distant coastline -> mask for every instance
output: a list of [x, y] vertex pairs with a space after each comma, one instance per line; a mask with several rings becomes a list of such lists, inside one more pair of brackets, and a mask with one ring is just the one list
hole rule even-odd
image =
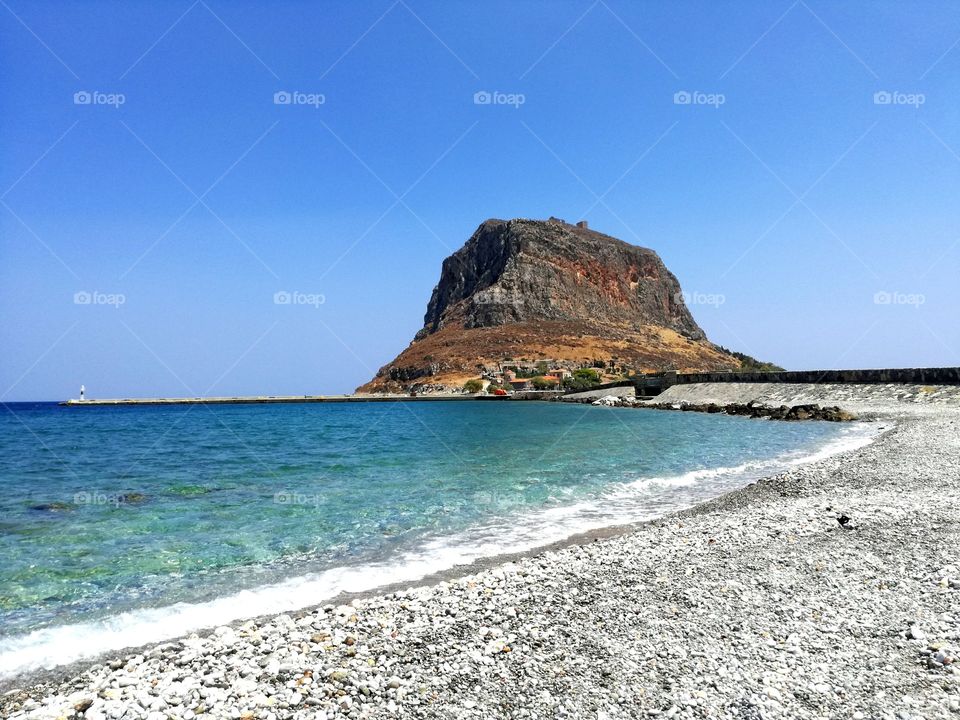
[[[634, 386], [638, 395], [654, 396], [674, 385], [746, 383], [877, 385], [886, 384], [911, 384], [927, 386], [943, 386], [960, 385], [960, 367], [929, 367], [925, 368], [904, 368], [743, 372], [687, 372], [664, 371], [639, 374], [628, 380], [598, 384], [586, 393], [609, 388]], [[321, 395], [275, 395], [203, 397], [71, 399], [58, 403], [65, 406], [167, 405], [201, 404], [311, 403], [348, 402], [439, 401], [482, 399], [487, 400], [522, 399], [549, 399], [565, 395], [576, 395], [582, 393], [559, 390], [523, 389], [504, 396], [485, 393], [449, 392], [365, 393]]]
[[220, 397], [138, 398], [72, 399], [60, 402], [59, 405], [76, 407], [89, 406], [150, 405], [225, 404], [313, 403], [350, 402], [381, 402], [417, 400], [430, 400], [437, 401], [473, 399], [472, 395], [456, 394], [445, 394], [412, 396], [408, 394], [384, 394], [382, 395], [314, 395], [292, 396], [228, 396]]

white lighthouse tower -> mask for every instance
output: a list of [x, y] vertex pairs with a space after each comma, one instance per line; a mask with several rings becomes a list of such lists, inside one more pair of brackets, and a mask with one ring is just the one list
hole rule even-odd
[[79, 399], [81, 401], [85, 401], [85, 386], [81, 384]]

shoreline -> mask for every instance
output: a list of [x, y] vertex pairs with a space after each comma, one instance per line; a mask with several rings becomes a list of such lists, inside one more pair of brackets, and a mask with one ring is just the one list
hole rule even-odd
[[[319, 602], [313, 602], [293, 609], [246, 615], [226, 622], [202, 627], [161, 639], [108, 650], [54, 667], [26, 670], [15, 675], [0, 678], [0, 710], [3, 706], [2, 696], [11, 692], [39, 685], [54, 685], [65, 683], [92, 666], [101, 665], [147, 652], [156, 647], [179, 643], [192, 636], [209, 637], [218, 626], [238, 628], [251, 621], [262, 622], [283, 614], [298, 618], [326, 607], [345, 604], [405, 590], [431, 587], [525, 558], [537, 557], [555, 551], [639, 532], [648, 527], [695, 511], [702, 506], [708, 506], [729, 496], [744, 492], [775, 475], [819, 462], [824, 459], [855, 452], [878, 441], [890, 428], [863, 433], [863, 443], [853, 448], [830, 449], [834, 443], [843, 442], [835, 437], [808, 456], [792, 461], [785, 461], [777, 472], [748, 475], [749, 484], [655, 518], [626, 523], [611, 524], [574, 532], [561, 538], [525, 549], [499, 552], [430, 572], [417, 578], [392, 582], [359, 591], [340, 592]], [[874, 426], [875, 420], [855, 420], [846, 424], [852, 426]], [[644, 404], [625, 406], [619, 409], [644, 409]], [[663, 409], [651, 405], [650, 409]]]
[[[322, 603], [287, 614], [295, 621], [328, 615], [330, 606], [356, 601], [359, 605], [398, 602], [389, 595], [396, 594], [402, 597], [437, 594], [445, 584], [470, 582], [470, 577], [497, 574], [503, 566], [536, 562], [556, 563], [558, 554], [570, 554], [596, 547], [602, 550], [615, 543], [625, 544], [648, 541], [675, 525], [700, 518], [735, 519], [741, 513], [751, 511], [794, 490], [787, 487], [799, 476], [818, 475], [829, 471], [835, 465], [860, 464], [866, 456], [898, 452], [897, 444], [918, 425], [925, 425], [932, 420], [895, 406], [870, 414], [886, 427], [869, 444], [792, 468], [787, 471], [764, 477], [742, 488], [657, 519], [626, 525], [613, 526], [578, 534], [531, 550], [497, 555], [428, 575], [418, 581], [397, 583], [358, 593], [340, 595]], [[156, 643], [122, 650], [48, 670], [28, 672], [0, 682], [0, 689], [5, 693], [0, 702], [0, 708], [10, 712], [11, 689], [40, 684], [30, 695], [44, 695], [95, 664], [128, 657], [139, 650], [184, 644], [183, 637], [160, 644]], [[266, 615], [230, 624], [234, 632], [244, 633], [251, 624], [269, 626], [280, 616]], [[196, 633], [215, 643], [222, 628]], [[814, 494], [829, 488], [814, 486], [799, 491]], [[333, 713], [341, 712], [342, 708], [334, 702]], [[953, 415], [945, 409], [945, 418]], [[933, 413], [934, 421], [942, 413]]]
[[[410, 589], [429, 587], [524, 558], [536, 557], [554, 551], [638, 532], [649, 526], [696, 511], [702, 506], [709, 506], [731, 496], [746, 492], [759, 483], [779, 473], [754, 477], [747, 485], [657, 518], [629, 523], [609, 525], [577, 532], [560, 539], [523, 550], [501, 552], [431, 572], [414, 580], [392, 582], [366, 590], [350, 592], [341, 592], [317, 603], [313, 603], [285, 612], [294, 617], [300, 617], [327, 606], [348, 604], [354, 600], [361, 600]], [[208, 626], [162, 640], [110, 650], [54, 667], [25, 671], [16, 675], [0, 679], [0, 695], [29, 686], [66, 682], [92, 665], [104, 664], [144, 652], [161, 645], [180, 642], [192, 635], [203, 637], [211, 635], [217, 626]], [[277, 616], [276, 611], [242, 617], [222, 625], [237, 628], [250, 621], [264, 621]], [[863, 445], [830, 453], [826, 457], [855, 452], [879, 440], [889, 429], [877, 429]], [[820, 462], [823, 458], [817, 458], [822, 449], [814, 454], [813, 459], [800, 461], [799, 467]], [[850, 424], [874, 424], [871, 419]], [[630, 409], [641, 409], [641, 405]]]
[[[319, 602], [313, 602], [283, 612], [294, 617], [300, 617], [328, 606], [339, 605], [408, 589], [429, 587], [524, 558], [535, 557], [562, 549], [637, 532], [650, 525], [687, 513], [731, 495], [742, 492], [772, 476], [765, 469], [761, 474], [747, 475], [748, 484], [659, 517], [626, 523], [617, 523], [574, 532], [561, 538], [522, 550], [507, 550], [436, 570], [411, 580], [401, 580], [358, 591], [340, 592]], [[247, 615], [227, 622], [202, 627], [164, 639], [108, 650], [54, 667], [27, 670], [14, 675], [0, 678], [0, 695], [29, 686], [64, 683], [93, 665], [98, 665], [146, 652], [158, 646], [180, 642], [194, 635], [206, 637], [212, 634], [216, 627], [225, 626], [237, 628], [250, 621], [264, 621], [283, 613], [271, 612]], [[877, 428], [872, 432], [863, 432], [864, 443], [853, 448], [830, 449], [834, 443], [842, 442], [841, 438], [834, 438], [808, 456], [803, 456], [800, 460], [785, 461], [776, 474], [821, 461], [823, 452], [828, 450], [826, 458], [856, 451], [879, 440], [887, 430]], [[851, 426], [874, 425], [874, 420], [849, 422]], [[619, 409], [643, 409], [644, 405], [624, 406]]]

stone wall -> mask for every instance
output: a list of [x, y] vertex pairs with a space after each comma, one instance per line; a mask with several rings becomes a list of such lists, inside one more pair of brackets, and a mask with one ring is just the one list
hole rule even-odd
[[849, 383], [862, 384], [960, 385], [960, 367], [943, 367], [939, 368], [915, 368], [801, 371], [759, 372], [713, 372], [691, 373], [665, 373], [647, 377], [651, 380], [662, 378], [662, 387], [666, 388], [674, 385], [700, 383], [764, 383], [841, 384]]

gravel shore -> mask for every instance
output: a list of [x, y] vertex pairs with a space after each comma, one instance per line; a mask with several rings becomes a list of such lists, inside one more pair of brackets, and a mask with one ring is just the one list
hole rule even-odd
[[[886, 431], [873, 444], [762, 480], [740, 491], [616, 536], [521, 557], [512, 562], [429, 586], [216, 629], [206, 637], [193, 636], [90, 668], [70, 680], [11, 690], [0, 699], [0, 716], [15, 718], [139, 719], [252, 718], [622, 718], [645, 717], [960, 718], [960, 413], [956, 392], [916, 389], [912, 398], [863, 394], [857, 399], [797, 395], [798, 402], [826, 400], [874, 418]], [[718, 401], [749, 402], [728, 387]], [[696, 401], [714, 401], [701, 392]]]

